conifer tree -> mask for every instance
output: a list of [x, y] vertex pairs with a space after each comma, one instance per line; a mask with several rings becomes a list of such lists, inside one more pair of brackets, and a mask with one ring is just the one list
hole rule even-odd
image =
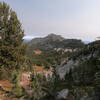
[[21, 24], [17, 17], [16, 13], [5, 3], [4, 2], [2, 3], [1, 1], [0, 6], [0, 72], [6, 73], [8, 74], [12, 74], [10, 73], [14, 70], [18, 70], [23, 68], [21, 67], [25, 66], [23, 65], [25, 61], [25, 55], [24, 57], [25, 49], [24, 47], [26, 47], [22, 44], [23, 40], [24, 32], [21, 26]]

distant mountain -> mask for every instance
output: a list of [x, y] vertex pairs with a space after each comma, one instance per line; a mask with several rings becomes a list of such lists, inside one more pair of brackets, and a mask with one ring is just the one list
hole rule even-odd
[[32, 40], [30, 39], [23, 39], [24, 44], [25, 43], [28, 43]]
[[92, 40], [87, 40], [83, 41], [85, 44], [87, 44], [93, 42]]
[[49, 35], [43, 38], [35, 38], [31, 40], [33, 41], [29, 42], [33, 44], [38, 44], [38, 43], [42, 45], [43, 44], [45, 44], [51, 41], [54, 41], [52, 42], [57, 41], [61, 41], [65, 39], [59, 35], [51, 34], [49, 34]]
[[43, 39], [47, 40], [58, 41], [56, 40], [60, 41], [63, 41], [64, 39], [61, 35], [57, 35], [52, 33], [53, 34], [50, 34]]
[[73, 39], [66, 39], [59, 35], [53, 34], [49, 34], [49, 35], [43, 38], [38, 38], [32, 39], [29, 43], [29, 48], [32, 48], [34, 50], [38, 49], [41, 50], [48, 50], [56, 48], [70, 48], [74, 49], [75, 48], [79, 48], [84, 46], [84, 44], [81, 40]]

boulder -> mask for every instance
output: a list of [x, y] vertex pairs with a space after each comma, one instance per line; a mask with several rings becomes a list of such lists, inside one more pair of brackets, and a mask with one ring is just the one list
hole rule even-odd
[[69, 91], [68, 89], [65, 89], [61, 90], [61, 91], [57, 93], [56, 100], [59, 100], [66, 99], [68, 95]]

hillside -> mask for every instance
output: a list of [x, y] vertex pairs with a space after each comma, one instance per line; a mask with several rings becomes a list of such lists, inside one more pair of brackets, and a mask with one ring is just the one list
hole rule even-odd
[[64, 61], [65, 58], [69, 57], [69, 54], [70, 56], [72, 52], [77, 51], [81, 48], [85, 47], [84, 46], [84, 44], [81, 40], [73, 39], [66, 39], [59, 35], [53, 34], [49, 34], [49, 35], [43, 38], [36, 38], [32, 40], [32, 41], [28, 43], [27, 54], [27, 55], [31, 60], [32, 64], [34, 65], [34, 64], [47, 67], [54, 66], [61, 63], [63, 61]]
[[32, 40], [31, 41], [29, 44], [29, 48], [34, 49], [32, 50], [37, 49], [44, 50], [48, 50], [56, 48], [74, 48], [72, 49], [77, 48], [79, 48], [83, 46], [84, 46], [84, 44], [81, 40], [73, 39], [66, 39], [59, 35], [53, 34], [49, 34], [49, 35], [43, 38], [36, 38]]
[[[73, 56], [60, 65], [56, 67], [56, 73], [59, 77], [59, 82], [58, 80], [59, 85], [55, 88], [60, 91], [61, 91], [65, 89], [68, 89], [70, 91], [69, 93], [71, 97], [75, 96], [75, 100], [77, 100], [77, 98], [79, 98], [78, 100], [100, 100], [100, 41], [96, 41], [94, 42], [93, 42], [85, 46], [86, 47], [80, 50], [80, 51], [73, 54]], [[82, 92], [83, 91], [85, 92]], [[70, 93], [71, 92], [73, 93]]]
[[[87, 44], [84, 44], [81, 40], [75, 39], [66, 39], [59, 35], [53, 34], [51, 34], [45, 37], [41, 38], [36, 38], [31, 41], [26, 39], [26, 41], [24, 35], [24, 31], [18, 17], [17, 16], [16, 12], [12, 10], [9, 5], [3, 2], [0, 2], [0, 100], [100, 100], [100, 37], [95, 41], [91, 43]], [[38, 30], [40, 31], [39, 28], [38, 26]], [[41, 15], [40, 18], [42, 18]]]

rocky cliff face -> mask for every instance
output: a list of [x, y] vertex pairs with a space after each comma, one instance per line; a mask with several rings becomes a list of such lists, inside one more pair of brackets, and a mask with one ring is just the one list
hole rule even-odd
[[66, 72], [67, 73], [69, 73], [70, 69], [73, 69], [74, 65], [75, 65], [79, 62], [76, 62], [71, 59], [72, 60], [67, 61], [67, 63], [62, 64], [56, 67], [56, 72], [58, 76], [59, 76], [61, 80], [64, 79], [65, 79]]
[[[89, 44], [83, 49], [78, 52], [74, 53], [76, 54], [68, 60], [67, 60], [63, 63], [60, 65], [56, 67], [56, 72], [60, 79], [61, 80], [63, 80], [64, 84], [71, 84], [72, 88], [72, 91], [73, 89], [75, 94], [71, 96], [74, 96], [74, 98], [70, 100], [100, 100], [100, 89], [98, 86], [97, 91], [98, 89], [97, 93], [96, 90], [95, 92], [97, 85], [94, 85], [96, 81], [95, 77], [96, 73], [99, 73], [100, 75], [100, 70], [97, 69], [97, 67], [100, 67], [100, 61], [98, 60], [100, 57], [100, 41], [97, 41]], [[69, 100], [70, 96], [66, 94], [67, 95], [66, 99]], [[100, 83], [100, 79], [98, 79], [99, 81]], [[72, 78], [69, 80], [67, 79]], [[63, 94], [62, 91], [61, 93]], [[70, 78], [69, 76], [70, 74]], [[69, 90], [70, 92], [70, 89]]]
[[59, 74], [60, 79], [64, 79], [66, 74], [67, 74], [71, 71], [69, 70], [72, 70], [76, 67], [80, 65], [81, 62], [84, 62], [90, 60], [92, 58], [99, 58], [100, 54], [99, 48], [92, 47], [92, 44], [94, 43], [92, 43], [88, 45], [82, 50], [78, 51], [78, 52], [79, 53], [75, 52], [77, 54], [74, 58], [74, 56], [68, 60], [67, 60], [63, 63], [60, 65], [56, 67], [56, 72], [58, 76]]

